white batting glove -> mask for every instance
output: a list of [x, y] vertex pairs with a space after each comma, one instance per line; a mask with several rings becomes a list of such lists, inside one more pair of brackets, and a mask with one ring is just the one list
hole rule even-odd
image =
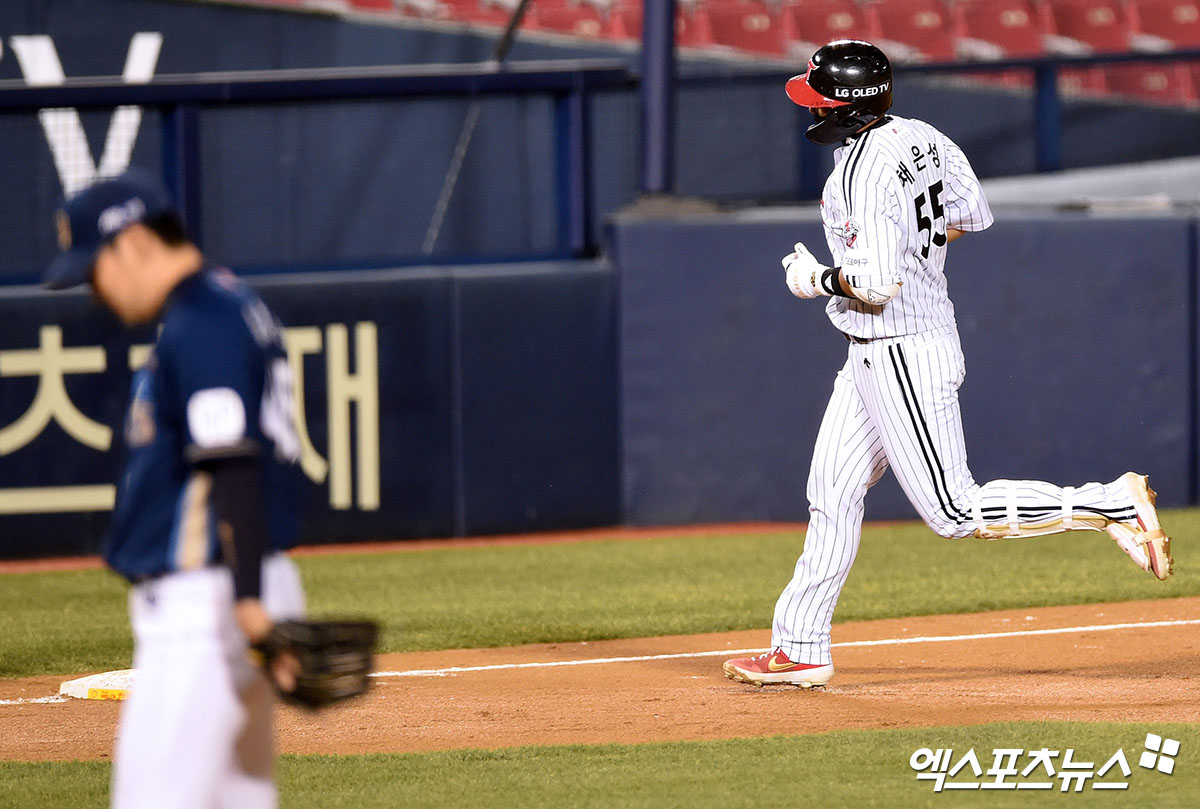
[[797, 242], [794, 246], [794, 251], [782, 259], [782, 265], [786, 272], [785, 278], [788, 288], [795, 296], [804, 299], [830, 294], [821, 284], [822, 274], [829, 269], [815, 258], [802, 242]]
[[898, 294], [903, 283], [900, 278], [893, 276], [867, 275], [848, 275], [843, 272], [846, 283], [854, 297], [868, 304], [880, 306], [889, 302]]

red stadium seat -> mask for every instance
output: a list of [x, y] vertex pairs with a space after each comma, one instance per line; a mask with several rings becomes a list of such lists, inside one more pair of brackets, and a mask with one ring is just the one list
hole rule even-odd
[[[1093, 51], [1106, 52], [1129, 51], [1132, 28], [1124, 7], [1119, 0], [1050, 0], [1043, 7], [1047, 27], [1055, 36], [1054, 53], [1077, 54]], [[1060, 70], [1059, 90], [1068, 95], [1103, 95], [1109, 91], [1107, 69], [1100, 67]]]
[[[702, 47], [712, 44], [712, 37], [707, 25], [707, 19], [694, 14], [691, 6], [683, 3], [677, 3], [675, 33], [677, 46], [686, 47]], [[641, 0], [615, 0], [610, 12], [611, 35], [616, 38], [640, 40], [642, 36], [643, 6]]]
[[[985, 60], [1041, 56], [1046, 52], [1045, 35], [1045, 20], [1031, 0], [960, 0], [949, 8], [957, 36], [955, 44], [957, 55], [962, 59]], [[1026, 70], [1015, 70], [998, 73], [979, 73], [976, 77], [982, 81], [1012, 86], [1028, 87], [1033, 84], [1033, 72]]]
[[867, 6], [868, 13], [876, 17], [879, 33], [880, 45], [893, 61], [922, 61], [943, 62], [954, 61], [956, 57], [952, 24], [946, 8], [940, 0], [875, 0]]
[[775, 11], [762, 0], [707, 0], [697, 6], [694, 12], [696, 19], [704, 21], [710, 34], [712, 43], [754, 53], [781, 56], [785, 53], [784, 35]]
[[695, 5], [686, 5], [681, 3], [677, 6], [676, 25], [676, 45], [684, 47], [706, 47], [713, 44], [713, 37], [707, 16], [696, 13]]
[[1108, 86], [1105, 69], [1097, 67], [1059, 70], [1058, 86], [1061, 93], [1068, 96], [1093, 96], [1102, 95], [1108, 92]]
[[348, 0], [349, 5], [353, 8], [361, 10], [380, 12], [389, 12], [396, 13], [398, 9], [398, 5], [396, 0]]
[[641, 2], [637, 0], [615, 0], [610, 12], [613, 36], [620, 39], [640, 39], [641, 37], [643, 11]]
[[1082, 43], [1092, 50], [1098, 52], [1120, 52], [1130, 50], [1130, 37], [1134, 30], [1121, 0], [1051, 0], [1048, 7], [1059, 35]]
[[876, 38], [877, 31], [872, 27], [868, 18], [854, 0], [791, 0], [783, 5], [780, 14], [780, 24], [792, 55], [806, 59], [819, 47], [833, 40], [850, 38], [872, 41]]
[[1129, 7], [1130, 15], [1141, 33], [1160, 38], [1176, 48], [1200, 48], [1200, 0], [1136, 0]]
[[507, 4], [482, 0], [443, 0], [447, 18], [462, 22], [501, 26], [506, 25], [511, 15], [514, 4]]
[[992, 56], [996, 58], [1015, 58], [1039, 56], [1045, 52], [1045, 23], [1031, 0], [960, 0], [950, 7], [961, 39], [985, 44], [976, 55], [960, 45], [960, 51], [964, 56], [987, 57], [987, 45], [994, 49]]
[[609, 35], [610, 31], [607, 14], [602, 13], [596, 6], [561, 2], [546, 2], [546, 0], [535, 0], [529, 6], [523, 26], [530, 30], [538, 30], [558, 32], [589, 38], [603, 37]]
[[443, 19], [449, 16], [448, 6], [438, 0], [398, 0], [398, 9], [400, 14], [409, 17]]
[[1105, 78], [1109, 92], [1132, 99], [1172, 105], [1192, 103], [1197, 100], [1196, 88], [1189, 70], [1181, 64], [1124, 64], [1105, 67]]
[[[1059, 34], [1084, 43], [1095, 52], [1126, 52], [1134, 46], [1147, 47], [1147, 41], [1164, 44], [1190, 44], [1186, 38], [1200, 33], [1200, 11], [1192, 1], [1138, 0], [1124, 4], [1118, 0], [1051, 0], [1050, 6]], [[1194, 103], [1197, 97], [1196, 82], [1186, 66], [1170, 64], [1123, 64], [1094, 69], [1101, 76], [1087, 75], [1094, 85], [1088, 89], [1099, 89], [1125, 97], [1158, 103], [1175, 104]]]

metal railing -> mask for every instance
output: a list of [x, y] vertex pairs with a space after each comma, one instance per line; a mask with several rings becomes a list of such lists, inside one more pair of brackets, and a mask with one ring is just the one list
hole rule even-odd
[[[199, 165], [200, 111], [209, 108], [347, 100], [382, 100], [421, 97], [475, 98], [500, 95], [544, 95], [553, 99], [558, 250], [564, 255], [581, 255], [595, 249], [589, 186], [593, 172], [589, 130], [589, 96], [598, 91], [639, 89], [639, 79], [622, 59], [486, 63], [207, 73], [161, 76], [143, 84], [128, 84], [115, 77], [67, 79], [62, 85], [31, 87], [16, 81], [0, 82], [0, 113], [67, 107], [93, 110], [129, 105], [158, 109], [161, 117], [162, 164], [165, 178], [194, 234], [200, 235], [201, 174]], [[1157, 53], [1134, 53], [895, 66], [898, 75], [935, 76], [1030, 71], [1034, 77], [1032, 97], [1036, 171], [1045, 172], [1063, 168], [1063, 101], [1057, 81], [1061, 71], [1105, 65], [1200, 60], [1200, 49]], [[642, 191], [672, 191], [668, 162], [673, 158], [667, 125], [648, 126], [643, 116]], [[791, 72], [754, 66], [689, 66], [678, 71], [674, 83], [684, 86], [784, 81]], [[813, 199], [823, 178], [813, 162], [812, 150], [800, 149], [798, 198]], [[664, 189], [646, 185], [652, 180], [669, 185]]]
[[[1063, 169], [1063, 96], [1058, 80], [1062, 72], [1092, 67], [1138, 63], [1156, 64], [1192, 61], [1200, 65], [1200, 48], [1159, 52], [1138, 52], [1076, 56], [1049, 56], [989, 61], [962, 61], [919, 64], [895, 64], [894, 71], [899, 77], [908, 75], [938, 77], [1029, 71], [1034, 78], [1032, 97], [1035, 156], [1035, 171], [1042, 173]], [[770, 81], [782, 82], [795, 72], [757, 69], [728, 69], [721, 72], [707, 71], [679, 77], [677, 82], [688, 86], [754, 84]], [[819, 199], [824, 176], [820, 168], [819, 151], [801, 143], [798, 189], [800, 199]], [[1129, 103], [1131, 99], [1122, 97], [1113, 100]]]
[[502, 65], [487, 63], [207, 73], [160, 76], [145, 84], [126, 84], [118, 78], [75, 78], [53, 87], [29, 87], [19, 82], [0, 82], [0, 112], [30, 112], [46, 108], [102, 109], [130, 105], [159, 109], [162, 123], [162, 163], [165, 181], [178, 203], [192, 234], [200, 236], [199, 111], [205, 108], [326, 101], [399, 99], [418, 97], [475, 97], [493, 95], [545, 95], [554, 100], [556, 185], [559, 247], [565, 253], [580, 254], [590, 246], [589, 178], [591, 174], [587, 95], [597, 90], [634, 87], [637, 81], [619, 60], [567, 60], [561, 61], [532, 61]]
[[940, 75], [960, 73], [998, 73], [1015, 70], [1032, 70], [1034, 77], [1034, 124], [1036, 128], [1036, 168], [1038, 172], [1056, 171], [1063, 167], [1062, 148], [1062, 97], [1057, 79], [1063, 70], [1133, 63], [1165, 63], [1194, 60], [1200, 65], [1200, 48], [1152, 53], [1097, 54], [1073, 57], [1045, 57], [964, 63], [917, 65], [906, 65], [898, 68], [898, 72], [916, 75]]

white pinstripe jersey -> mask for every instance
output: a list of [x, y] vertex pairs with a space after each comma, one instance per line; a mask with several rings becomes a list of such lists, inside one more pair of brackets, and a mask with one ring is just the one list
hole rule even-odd
[[835, 152], [835, 167], [824, 187], [821, 204], [825, 234], [835, 266], [841, 266], [845, 275], [897, 275], [904, 280], [898, 296], [882, 307], [835, 295], [827, 305], [827, 314], [840, 331], [861, 338], [893, 337], [919, 333], [955, 324], [953, 306], [948, 296], [944, 269], [947, 228], [976, 232], [992, 225], [993, 216], [969, 162], [959, 147], [934, 127], [922, 121], [891, 116]]

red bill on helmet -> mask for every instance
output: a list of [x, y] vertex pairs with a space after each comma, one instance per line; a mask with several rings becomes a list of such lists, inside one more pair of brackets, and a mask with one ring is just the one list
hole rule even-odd
[[798, 105], [809, 108], [831, 108], [848, 105], [851, 101], [842, 101], [829, 98], [823, 95], [812, 87], [808, 82], [808, 78], [815, 66], [810, 60], [806, 74], [794, 76], [787, 81], [785, 88], [788, 98]]

